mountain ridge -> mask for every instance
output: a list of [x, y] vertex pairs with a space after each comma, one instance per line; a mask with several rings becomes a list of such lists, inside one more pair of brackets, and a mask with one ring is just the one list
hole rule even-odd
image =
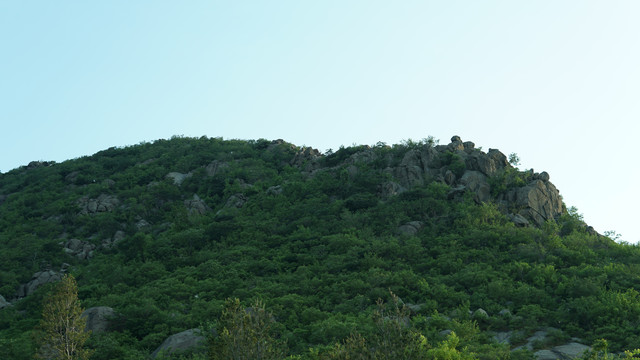
[[[629, 327], [640, 321], [640, 309], [633, 305], [607, 307], [636, 299], [640, 269], [634, 257], [637, 247], [616, 243], [592, 230], [575, 211], [568, 210], [546, 172], [519, 171], [499, 149], [485, 152], [455, 135], [447, 145], [440, 145], [432, 138], [395, 145], [351, 146], [322, 154], [311, 147], [299, 147], [281, 140], [223, 140], [219, 138], [175, 138], [121, 148], [111, 148], [89, 156], [60, 163], [36, 162], [0, 175], [0, 243], [3, 253], [0, 293], [13, 304], [0, 309], [0, 341], [17, 336], [3, 351], [18, 359], [17, 343], [31, 351], [26, 339], [48, 285], [66, 271], [77, 274], [81, 296], [87, 307], [109, 307], [119, 314], [111, 330], [96, 336], [92, 346], [120, 359], [125, 352], [144, 358], [161, 344], [166, 337], [216, 319], [226, 297], [269, 299], [284, 337], [290, 341], [293, 353], [304, 354], [307, 348], [328, 346], [357, 328], [370, 326], [361, 315], [392, 290], [409, 304], [418, 304], [412, 316], [412, 326], [434, 339], [441, 338], [439, 326], [462, 326], [455, 321], [476, 321], [478, 334], [511, 332], [505, 345], [471, 336], [462, 340], [477, 349], [489, 346], [493, 355], [516, 356], [512, 351], [537, 330], [554, 327], [557, 340], [539, 340], [548, 347], [577, 336], [592, 341], [599, 336], [609, 338], [617, 351], [631, 346], [639, 335]], [[426, 320], [435, 312], [458, 314], [438, 321]], [[458, 309], [489, 314], [471, 318]], [[620, 330], [607, 329], [609, 322], [616, 323]], [[515, 314], [507, 318], [497, 314], [504, 311]]]

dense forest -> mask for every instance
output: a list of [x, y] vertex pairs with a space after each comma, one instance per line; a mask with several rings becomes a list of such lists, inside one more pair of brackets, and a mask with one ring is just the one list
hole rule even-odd
[[[0, 175], [0, 359], [32, 359], [38, 349], [33, 337], [56, 281], [71, 273], [77, 281], [79, 299], [84, 309], [110, 309], [101, 326], [93, 329], [86, 344], [94, 360], [165, 358], [201, 359], [233, 358], [224, 351], [245, 334], [233, 330], [253, 328], [274, 353], [259, 358], [320, 359], [492, 359], [631, 358], [640, 344], [640, 248], [599, 234], [583, 222], [580, 212], [564, 203], [546, 173], [517, 169], [517, 155], [506, 156], [496, 149], [485, 151], [454, 136], [446, 146], [431, 138], [394, 144], [356, 145], [322, 153], [282, 141], [177, 137], [110, 149], [61, 163], [37, 161]], [[196, 346], [158, 349], [169, 336], [189, 331]]]

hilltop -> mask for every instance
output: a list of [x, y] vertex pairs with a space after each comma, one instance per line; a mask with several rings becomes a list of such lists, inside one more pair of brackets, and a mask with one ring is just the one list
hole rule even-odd
[[281, 339], [287, 341], [289, 353], [305, 359], [323, 355], [354, 332], [375, 338], [376, 324], [371, 320], [379, 298], [391, 305], [395, 295], [406, 311], [405, 326], [437, 346], [454, 330], [464, 348], [483, 359], [553, 359], [576, 355], [586, 350], [600, 349], [604, 338], [613, 352], [636, 348], [640, 340], [640, 251], [637, 246], [618, 243], [592, 230], [575, 210], [565, 204], [549, 173], [517, 169], [517, 156], [480, 148], [455, 136], [445, 145], [432, 138], [392, 145], [382, 143], [341, 148], [324, 154], [310, 147], [300, 147], [282, 140], [232, 140], [179, 137], [108, 150], [62, 163], [36, 161], [0, 176], [0, 356], [15, 359], [31, 358], [35, 350], [30, 336], [52, 284], [68, 272], [77, 277], [80, 297], [94, 332], [88, 345], [96, 350], [92, 359], [145, 359], [168, 340], [198, 342], [203, 339], [196, 329], [213, 338], [227, 298], [237, 298], [247, 307], [257, 299], [264, 301]]

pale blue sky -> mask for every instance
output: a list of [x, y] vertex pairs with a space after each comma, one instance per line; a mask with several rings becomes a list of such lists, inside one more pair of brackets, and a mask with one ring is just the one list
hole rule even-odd
[[548, 172], [569, 206], [576, 206], [598, 231], [615, 230], [631, 243], [640, 240], [635, 208], [640, 196], [634, 181], [640, 177], [635, 154], [635, 141], [640, 132], [640, 0], [566, 1], [297, 1], [46, 1], [0, 0], [0, 171], [5, 172], [34, 160], [63, 160], [91, 154], [109, 147], [135, 144], [175, 135], [254, 139], [281, 139], [323, 150], [354, 144], [396, 143], [406, 138], [419, 139], [432, 135], [445, 144], [454, 133], [487, 149], [491, 147], [521, 155], [522, 167]]

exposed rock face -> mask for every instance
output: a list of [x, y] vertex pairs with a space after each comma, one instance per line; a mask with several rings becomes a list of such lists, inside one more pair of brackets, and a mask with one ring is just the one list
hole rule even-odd
[[397, 231], [396, 232], [397, 234], [402, 235], [413, 236], [417, 234], [424, 225], [421, 221], [411, 221], [398, 227]]
[[11, 306], [11, 305], [12, 304], [7, 301], [5, 299], [1, 294], [0, 296], [0, 309], [2, 309], [6, 307]]
[[536, 225], [541, 226], [547, 220], [553, 219], [562, 213], [563, 209], [562, 201], [559, 192], [552, 183], [537, 179], [530, 182], [526, 186], [509, 191], [504, 197], [508, 204], [514, 205], [518, 208], [522, 208], [518, 213], [525, 218], [533, 221]]
[[173, 181], [175, 185], [181, 185], [184, 180], [192, 176], [192, 173], [182, 174], [184, 173], [174, 172], [169, 172], [165, 177], [172, 180]]
[[[522, 177], [530, 181], [523, 186], [512, 188], [499, 194], [492, 195], [490, 178], [509, 170], [514, 171], [506, 156], [497, 149], [490, 149], [487, 153], [475, 148], [475, 143], [462, 141], [459, 136], [453, 136], [449, 145], [427, 146], [407, 151], [398, 166], [385, 169], [395, 180], [382, 184], [381, 191], [383, 197], [393, 196], [413, 187], [420, 186], [432, 180], [443, 182], [451, 187], [448, 197], [452, 199], [459, 198], [466, 192], [473, 192], [476, 202], [498, 201], [505, 213], [511, 212], [510, 218], [518, 226], [528, 226], [530, 223], [540, 227], [546, 220], [554, 219], [564, 212], [560, 194], [553, 184], [549, 182], [549, 175], [545, 172], [533, 175], [533, 171], [527, 174], [521, 173]], [[369, 156], [366, 150], [352, 155], [352, 159], [359, 154], [365, 159]]]
[[76, 239], [69, 239], [64, 245], [63, 251], [69, 255], [77, 257], [78, 259], [85, 260], [91, 258], [96, 247], [96, 246], [90, 243], [86, 242]]
[[303, 147], [295, 154], [294, 158], [290, 161], [290, 165], [299, 168], [305, 172], [312, 172], [320, 167], [317, 161], [322, 155], [318, 150], [310, 147]]
[[206, 213], [211, 210], [202, 199], [199, 198], [197, 194], [194, 194], [193, 198], [189, 200], [185, 200], [184, 203], [190, 215], [193, 214], [202, 215]]
[[95, 333], [105, 332], [108, 331], [112, 321], [116, 315], [114, 311], [111, 307], [101, 306], [99, 307], [95, 307], [89, 308], [82, 312], [81, 316], [86, 318], [86, 331], [91, 331]]
[[214, 160], [206, 166], [205, 170], [208, 176], [212, 177], [218, 174], [224, 172], [228, 167], [229, 169], [229, 164], [215, 160]]
[[183, 352], [196, 349], [204, 344], [205, 337], [201, 335], [199, 329], [191, 329], [169, 336], [150, 356], [154, 359], [161, 354], [165, 355]]
[[87, 197], [83, 197], [78, 200], [78, 205], [80, 209], [79, 215], [93, 214], [103, 212], [110, 212], [114, 210], [120, 203], [116, 196], [109, 195], [103, 194], [95, 199], [91, 199]]
[[104, 239], [102, 242], [101, 247], [105, 249], [109, 249], [116, 245], [125, 238], [125, 234], [123, 231], [119, 230], [114, 233], [114, 234], [112, 238]]
[[22, 298], [31, 294], [39, 287], [47, 283], [60, 281], [62, 277], [60, 273], [51, 270], [45, 271], [37, 272], [33, 275], [31, 280], [26, 284], [22, 284], [19, 288], [17, 294], [17, 298]]

